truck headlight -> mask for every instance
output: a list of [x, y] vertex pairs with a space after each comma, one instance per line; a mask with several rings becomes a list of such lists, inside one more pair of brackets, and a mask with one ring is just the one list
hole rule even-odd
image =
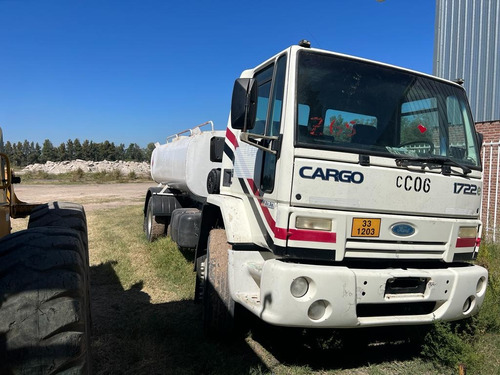
[[315, 230], [328, 231], [332, 231], [332, 221], [331, 219], [311, 217], [297, 216], [295, 222], [296, 228], [301, 229]]
[[460, 227], [458, 233], [458, 237], [461, 238], [472, 238], [476, 239], [477, 235], [477, 227], [475, 226], [473, 227]]

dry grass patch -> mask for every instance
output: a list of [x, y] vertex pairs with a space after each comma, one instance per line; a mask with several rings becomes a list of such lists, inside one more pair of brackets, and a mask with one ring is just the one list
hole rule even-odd
[[28, 218], [23, 218], [19, 219], [11, 219], [11, 222], [12, 232], [15, 232], [26, 229], [28, 224]]

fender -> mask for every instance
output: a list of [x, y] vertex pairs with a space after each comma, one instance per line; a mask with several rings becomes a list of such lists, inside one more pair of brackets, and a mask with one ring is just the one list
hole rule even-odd
[[250, 224], [245, 214], [245, 207], [242, 199], [234, 197], [221, 195], [216, 195], [210, 194], [207, 199], [207, 203], [216, 206], [220, 209], [226, 232], [228, 243], [253, 243]]
[[[175, 209], [184, 207], [183, 202], [186, 198], [182, 196], [170, 195], [157, 195], [163, 189], [160, 187], [153, 187], [149, 188], [146, 196], [144, 207], [144, 215], [145, 217], [149, 200], [152, 200], [153, 215], [160, 216], [170, 216]], [[167, 191], [170, 193], [170, 190]]]

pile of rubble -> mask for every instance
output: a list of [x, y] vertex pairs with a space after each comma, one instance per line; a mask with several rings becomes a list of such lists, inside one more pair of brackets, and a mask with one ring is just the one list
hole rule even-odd
[[35, 164], [29, 165], [22, 170], [21, 174], [29, 172], [33, 173], [42, 172], [53, 174], [69, 173], [79, 170], [79, 169], [85, 173], [93, 173], [102, 172], [111, 173], [115, 171], [119, 171], [121, 175], [126, 176], [133, 172], [138, 177], [145, 177], [150, 176], [150, 167], [149, 163], [145, 162], [113, 161], [88, 161], [77, 159], [78, 160], [70, 161], [54, 162], [48, 161], [44, 164]]

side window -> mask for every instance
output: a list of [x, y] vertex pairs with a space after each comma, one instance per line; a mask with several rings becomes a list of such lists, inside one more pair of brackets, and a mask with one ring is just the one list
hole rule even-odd
[[269, 105], [269, 101], [273, 71], [274, 65], [271, 65], [262, 71], [258, 73], [255, 77], [257, 81], [258, 89], [257, 107], [255, 125], [251, 132], [255, 134], [264, 134], [265, 130], [268, 111]]
[[448, 96], [446, 99], [446, 104], [449, 138], [449, 155], [453, 158], [458, 159], [462, 162], [476, 164], [478, 163], [474, 142], [475, 134], [472, 133], [473, 126], [466, 126], [465, 121], [468, 121], [467, 111], [464, 105], [460, 102], [456, 96]]
[[[282, 107], [284, 92], [286, 65], [286, 55], [279, 58], [276, 67], [276, 71], [274, 81], [274, 86], [272, 92], [272, 100], [270, 108], [270, 114], [265, 135], [272, 136], [279, 136], [280, 131], [282, 111]], [[272, 192], [274, 188], [276, 164], [277, 160], [277, 156], [265, 151], [264, 156], [261, 183], [261, 191], [268, 193]]]

